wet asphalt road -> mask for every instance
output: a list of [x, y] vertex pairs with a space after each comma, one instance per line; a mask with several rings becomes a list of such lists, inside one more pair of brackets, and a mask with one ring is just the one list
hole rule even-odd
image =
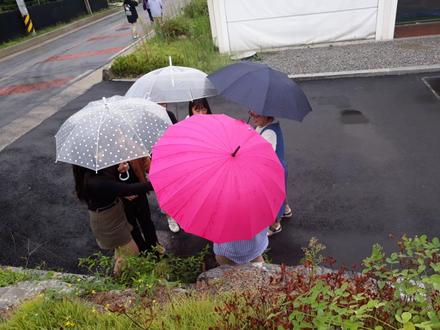
[[[346, 265], [358, 263], [370, 253], [372, 243], [380, 242], [388, 251], [395, 246], [396, 238], [405, 233], [409, 235], [426, 233], [432, 236], [440, 236], [440, 128], [440, 102], [421, 81], [422, 75], [358, 78], [301, 82], [314, 110], [302, 123], [282, 120], [290, 175], [288, 191], [289, 200], [294, 212], [293, 218], [283, 222], [283, 231], [270, 240], [272, 262], [297, 264], [302, 256], [301, 249], [313, 235], [327, 246], [326, 253]], [[1, 171], [0, 222], [0, 264], [35, 266], [44, 262], [51, 268], [77, 271], [77, 259], [89, 255], [98, 250], [89, 228], [86, 208], [75, 199], [70, 165], [55, 162], [55, 145], [54, 134], [65, 119], [90, 101], [117, 94], [123, 95], [131, 83], [119, 82], [102, 82], [71, 102], [50, 118], [5, 149], [0, 154]], [[203, 240], [183, 233], [171, 236], [152, 199], [154, 219], [160, 238], [168, 248], [177, 254], [184, 255], [195, 253], [207, 243]], [[220, 98], [210, 100], [214, 112], [224, 112], [236, 117], [246, 118], [246, 112]], [[186, 104], [169, 107], [182, 119], [186, 114]]]

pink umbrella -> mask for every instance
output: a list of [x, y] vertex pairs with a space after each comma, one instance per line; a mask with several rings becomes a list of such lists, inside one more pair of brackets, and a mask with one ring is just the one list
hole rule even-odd
[[185, 231], [218, 243], [250, 239], [274, 222], [285, 196], [284, 170], [270, 144], [266, 141], [248, 125], [242, 121], [231, 118], [225, 115], [195, 115], [168, 128], [164, 135], [153, 148], [153, 160], [150, 171], [150, 178], [161, 208], [175, 219]]

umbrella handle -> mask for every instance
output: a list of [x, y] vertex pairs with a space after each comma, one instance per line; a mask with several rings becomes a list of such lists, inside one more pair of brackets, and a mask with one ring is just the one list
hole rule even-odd
[[[119, 173], [119, 179], [122, 181], [126, 181], [128, 180], [130, 176], [128, 171], [123, 173]], [[125, 173], [126, 175], [125, 177], [121, 176]]]

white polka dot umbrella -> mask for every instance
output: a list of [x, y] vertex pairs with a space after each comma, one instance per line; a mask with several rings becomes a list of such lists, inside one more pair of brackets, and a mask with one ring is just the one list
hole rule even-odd
[[152, 102], [141, 99], [115, 96], [110, 98], [92, 102], [66, 120], [55, 135], [56, 143], [56, 160], [85, 167], [96, 171], [122, 162], [147, 156], [152, 147], [171, 123], [164, 108]]

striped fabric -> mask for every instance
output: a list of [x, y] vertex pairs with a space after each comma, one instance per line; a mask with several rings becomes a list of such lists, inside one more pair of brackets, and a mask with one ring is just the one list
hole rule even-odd
[[268, 245], [268, 239], [267, 234], [268, 228], [265, 228], [252, 239], [250, 240], [246, 240], [236, 241], [224, 243], [214, 243], [213, 245], [214, 253], [217, 255], [223, 256], [229, 259], [237, 264], [242, 264], [247, 263], [259, 256], [264, 252]]

